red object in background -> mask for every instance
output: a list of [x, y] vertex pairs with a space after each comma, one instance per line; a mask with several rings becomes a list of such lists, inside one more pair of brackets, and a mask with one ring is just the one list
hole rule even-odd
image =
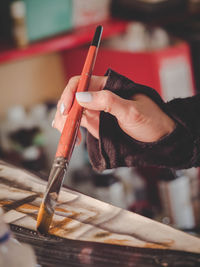
[[[104, 75], [107, 69], [111, 68], [121, 74], [126, 76], [135, 82], [143, 84], [154, 88], [167, 100], [176, 97], [182, 97], [192, 95], [195, 89], [194, 87], [193, 72], [191, 62], [189, 45], [185, 42], [180, 42], [175, 45], [160, 50], [140, 52], [132, 53], [130, 52], [113, 50], [105, 48], [100, 48], [98, 57], [94, 71], [94, 75]], [[80, 73], [87, 50], [88, 48], [82, 47], [63, 52], [63, 56], [65, 71], [69, 78]]]
[[[26, 48], [20, 49], [4, 44], [4, 46], [0, 44], [0, 63], [6, 63], [10, 61], [27, 58], [27, 57], [34, 56], [46, 53], [61, 51], [74, 48], [84, 44], [90, 43], [93, 36], [94, 30], [98, 24], [100, 24], [103, 26], [104, 30], [102, 37], [103, 38], [109, 37], [119, 33], [124, 32], [127, 26], [128, 22], [114, 19], [110, 19], [101, 23], [96, 23], [96, 24], [77, 28], [63, 34], [40, 41], [30, 44]], [[84, 62], [84, 56], [83, 59]]]

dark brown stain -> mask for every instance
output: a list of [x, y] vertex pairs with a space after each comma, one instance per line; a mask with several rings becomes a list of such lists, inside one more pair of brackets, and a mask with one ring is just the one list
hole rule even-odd
[[149, 248], [158, 248], [163, 249], [170, 248], [173, 244], [174, 246], [175, 241], [173, 240], [168, 240], [170, 241], [163, 242], [153, 243], [147, 242], [144, 247]]
[[60, 208], [58, 205], [55, 209], [55, 211], [66, 213], [68, 213], [66, 217], [63, 213], [61, 216], [65, 218], [67, 217], [68, 218], [74, 219], [78, 217], [81, 213], [73, 212], [75, 211], [68, 210], [65, 208]]
[[55, 210], [58, 211], [66, 213], [68, 212], [70, 213], [72, 212], [60, 207], [56, 207]]
[[[9, 207], [12, 207], [15, 206], [15, 207], [15, 210], [20, 212], [26, 215], [31, 217], [36, 220], [37, 218], [37, 214], [36, 214], [31, 211], [36, 210], [40, 209], [36, 206], [31, 204], [26, 203], [19, 206], [16, 206], [16, 202], [8, 201], [0, 201], [0, 206], [2, 203], [2, 208], [6, 211], [8, 212], [10, 210]], [[13, 222], [16, 222], [15, 218], [13, 218]], [[24, 209], [26, 209], [26, 210], [25, 212]], [[27, 210], [30, 210], [30, 212], [28, 211]]]
[[161, 249], [167, 249], [171, 247], [174, 243], [174, 240], [168, 240], [170, 241], [162, 242], [157, 242], [159, 243], [155, 242], [148, 242], [143, 246], [142, 247], [146, 248]]
[[1, 183], [8, 186], [19, 189], [28, 191], [32, 192], [32, 191], [31, 187], [25, 185], [17, 182], [15, 181], [10, 181], [7, 179], [3, 177], [0, 177], [0, 183]]
[[[100, 214], [98, 210], [94, 207], [89, 206], [91, 205], [86, 205], [84, 202], [84, 207], [82, 203], [77, 200], [80, 198], [70, 201], [68, 201], [61, 204], [71, 205], [69, 206], [75, 209], [78, 208], [83, 208], [84, 210], [88, 210], [90, 212], [94, 212], [95, 214], [84, 220], [78, 219], [78, 221], [83, 222], [89, 224], [91, 221], [92, 223], [94, 219], [98, 218], [98, 217]], [[77, 215], [69, 216], [67, 217], [73, 218], [77, 218]], [[76, 213], [79, 215], [81, 215], [81, 211], [80, 213]]]
[[104, 243], [112, 244], [121, 245], [128, 245], [129, 242], [130, 244], [130, 241], [125, 239], [118, 239], [110, 238], [105, 240], [104, 239]]
[[28, 216], [32, 217], [34, 220], [37, 220], [37, 214], [35, 213], [28, 213]]
[[22, 199], [14, 201], [8, 204], [6, 204], [2, 206], [4, 210], [5, 211], [7, 212], [11, 210], [15, 210], [19, 207], [30, 202], [33, 202], [38, 196], [39, 198], [39, 194], [36, 194], [32, 195]]
[[93, 236], [96, 238], [103, 238], [107, 237], [111, 235], [111, 233], [107, 232], [100, 232], [98, 233], [97, 233]]
[[147, 243], [143, 246], [142, 247], [146, 248], [161, 249], [165, 249], [168, 247], [160, 244], [154, 243]]
[[[163, 247], [167, 248], [171, 246], [173, 246], [172, 245], [174, 241], [172, 240], [170, 240], [166, 242], [156, 242], [153, 240], [149, 238], [145, 238], [144, 236], [137, 233], [132, 233], [128, 232], [124, 229], [116, 231], [117, 230], [113, 229], [112, 232], [121, 235], [128, 235], [137, 239], [140, 241], [145, 242], [147, 245], [148, 247], [148, 244], [152, 244], [152, 248], [154, 245], [157, 246]], [[106, 220], [98, 225], [97, 223], [97, 226], [100, 226], [101, 229], [106, 231], [110, 231], [111, 229], [103, 224], [108, 223], [109, 221], [112, 226], [112, 222], [115, 218], [119, 217], [124, 210], [120, 210], [119, 212], [112, 217], [110, 219]]]
[[97, 218], [98, 218], [98, 215], [94, 215], [92, 216], [91, 216], [83, 221], [84, 223], [89, 224], [91, 223], [92, 224], [96, 226], [98, 226], [98, 224], [97, 222], [96, 224], [92, 222]]
[[82, 226], [78, 225], [74, 227], [69, 228], [69, 227], [64, 229], [64, 227], [66, 227], [69, 222], [70, 224], [71, 219], [67, 218], [65, 219], [60, 222], [56, 224], [56, 226], [50, 228], [49, 233], [49, 234], [56, 235], [61, 237], [69, 235], [69, 234], [77, 231], [77, 230]]
[[17, 209], [20, 210], [24, 210], [22, 209], [31, 210], [39, 210], [39, 207], [32, 204], [26, 203], [22, 205]]
[[169, 241], [158, 243], [160, 244], [167, 247], [172, 247], [170, 246], [174, 245], [175, 241], [173, 240], [169, 240]]
[[63, 220], [58, 222], [54, 221], [52, 222], [51, 226], [50, 231], [53, 231], [53, 229], [57, 229], [55, 228], [59, 229], [63, 228], [65, 226], [73, 220], [69, 218], [67, 218], [63, 219]]

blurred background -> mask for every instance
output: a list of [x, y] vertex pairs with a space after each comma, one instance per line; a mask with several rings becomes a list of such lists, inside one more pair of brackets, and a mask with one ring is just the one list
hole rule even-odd
[[[167, 102], [175, 97], [185, 97], [198, 93], [200, 89], [200, 0], [194, 0], [83, 0], [0, 0], [0, 155], [1, 159], [8, 161], [38, 174], [47, 179], [59, 139], [60, 133], [50, 126], [55, 114], [57, 102], [68, 80], [72, 76], [80, 74], [86, 54], [96, 26], [101, 23], [104, 27], [103, 38], [94, 71], [94, 75], [104, 75], [107, 69], [111, 68], [137, 82], [155, 88]], [[198, 168], [176, 171], [170, 169], [148, 168], [139, 169], [135, 168], [119, 168], [112, 170], [107, 170], [100, 174], [92, 170], [88, 157], [85, 139], [86, 135], [85, 129], [81, 129], [83, 138], [81, 145], [75, 149], [65, 181], [65, 185], [88, 195], [192, 233], [199, 234], [200, 218], [199, 213], [200, 207], [199, 172]]]

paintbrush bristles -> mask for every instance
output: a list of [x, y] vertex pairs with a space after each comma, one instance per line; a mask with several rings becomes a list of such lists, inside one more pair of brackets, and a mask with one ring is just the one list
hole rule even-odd
[[45, 207], [44, 203], [42, 203], [39, 210], [37, 220], [37, 226], [36, 224], [37, 231], [41, 233], [42, 234], [47, 234], [49, 230], [50, 225], [52, 220], [53, 214], [50, 214]]
[[67, 167], [67, 163], [66, 159], [58, 157], [54, 159], [53, 165], [50, 173], [46, 190], [38, 213], [37, 222], [37, 230], [42, 233], [47, 233], [53, 218], [54, 211], [57, 201], [58, 195], [64, 179], [65, 172]]

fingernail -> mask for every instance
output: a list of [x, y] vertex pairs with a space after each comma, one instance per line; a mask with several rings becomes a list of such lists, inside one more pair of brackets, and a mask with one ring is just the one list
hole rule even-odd
[[92, 94], [89, 92], [80, 92], [76, 93], [76, 98], [78, 102], [91, 102], [92, 100]]
[[61, 103], [60, 108], [60, 113], [63, 114], [65, 110], [65, 106], [64, 103]]
[[52, 123], [52, 127], [54, 127], [54, 125], [55, 121], [53, 119]]
[[80, 142], [80, 139], [77, 137], [76, 141], [75, 146], [78, 146]]

